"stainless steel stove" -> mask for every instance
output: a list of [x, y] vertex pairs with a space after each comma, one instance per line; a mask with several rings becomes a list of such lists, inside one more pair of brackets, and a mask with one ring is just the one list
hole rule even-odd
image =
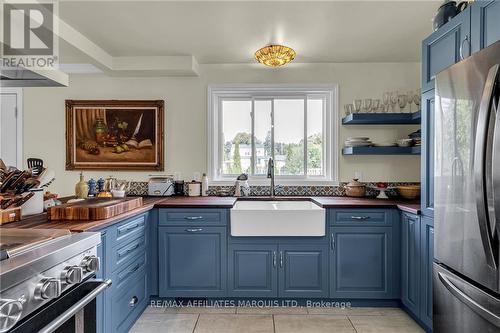
[[[80, 233], [72, 234], [66, 230], [22, 229], [11, 229], [1, 228], [0, 233], [0, 249], [3, 258], [0, 262], [0, 332], [53, 332], [65, 326], [64, 332], [68, 332], [68, 326], [74, 327], [74, 332], [95, 332], [95, 297], [110, 285], [111, 281], [94, 281], [95, 274], [99, 269], [99, 259], [97, 255], [97, 247], [101, 238], [99, 233]], [[93, 325], [94, 329], [87, 330], [80, 324], [74, 324], [70, 323], [78, 312], [83, 316], [83, 312], [93, 315], [93, 322], [87, 328]], [[93, 309], [84, 309], [87, 305], [93, 303]]]

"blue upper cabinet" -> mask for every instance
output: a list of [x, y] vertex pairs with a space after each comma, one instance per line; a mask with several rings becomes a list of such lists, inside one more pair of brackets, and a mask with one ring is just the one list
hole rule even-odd
[[422, 91], [424, 92], [434, 88], [434, 80], [436, 74], [466, 57], [471, 54], [471, 33], [470, 29], [471, 19], [471, 8], [469, 7], [451, 20], [442, 27], [433, 33], [422, 42]]
[[393, 299], [399, 298], [399, 273], [396, 269], [397, 265], [394, 254], [394, 249], [393, 228], [380, 226], [375, 227], [363, 226], [355, 226], [349, 227], [340, 226], [331, 228], [330, 282], [330, 298]]
[[214, 297], [226, 295], [226, 227], [185, 226], [179, 227], [159, 227], [158, 246], [159, 256], [159, 296], [164, 297]]
[[472, 51], [476, 52], [492, 44], [500, 39], [500, 0], [482, 0], [480, 1], [476, 1], [472, 6], [472, 23], [471, 27], [472, 41]]
[[278, 265], [280, 269], [279, 280], [279, 293], [280, 297], [299, 297], [316, 298], [328, 297], [328, 245], [310, 244], [291, 244], [289, 245], [279, 245], [279, 252]]
[[233, 297], [278, 297], [277, 282], [278, 252], [277, 245], [259, 244], [230, 244], [228, 251], [228, 287], [229, 295]]
[[422, 94], [422, 99], [421, 103], [422, 109], [422, 138], [421, 171], [421, 204], [422, 214], [428, 216], [433, 216], [434, 206], [434, 128], [435, 92], [433, 89]]

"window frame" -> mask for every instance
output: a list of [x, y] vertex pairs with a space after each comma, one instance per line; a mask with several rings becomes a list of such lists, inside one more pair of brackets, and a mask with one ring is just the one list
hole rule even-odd
[[[306, 162], [304, 171], [305, 175], [276, 176], [276, 183], [284, 185], [333, 185], [338, 184], [338, 139], [339, 135], [338, 116], [338, 85], [332, 85], [209, 85], [207, 92], [208, 101], [207, 110], [207, 168], [211, 185], [224, 185], [233, 184], [236, 179], [235, 175], [222, 175], [221, 170], [223, 154], [222, 150], [223, 134], [221, 130], [223, 126], [221, 113], [222, 113], [222, 100], [251, 100], [253, 110], [254, 100], [267, 100], [292, 98], [304, 98], [304, 112], [307, 113], [307, 97], [324, 97], [323, 126], [324, 143], [323, 148], [323, 161], [324, 175], [318, 176], [307, 175]], [[270, 182], [265, 175], [249, 175], [249, 182], [254, 185], [266, 185]], [[305, 140], [307, 137], [307, 117], [304, 117], [304, 126]], [[304, 158], [307, 158], [307, 139], [304, 144]], [[255, 152], [252, 152], [251, 165], [253, 171], [254, 165]], [[272, 128], [272, 144], [274, 148], [274, 128]], [[254, 130], [254, 119], [252, 115], [252, 133]], [[252, 150], [256, 145], [252, 144]]]

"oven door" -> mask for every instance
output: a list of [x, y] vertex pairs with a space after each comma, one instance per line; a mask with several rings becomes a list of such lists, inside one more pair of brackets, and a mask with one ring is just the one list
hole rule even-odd
[[96, 333], [96, 297], [111, 285], [111, 280], [87, 280], [74, 288], [66, 292], [61, 296], [22, 320], [9, 332], [16, 333], [47, 333], [51, 332], [66, 333]]

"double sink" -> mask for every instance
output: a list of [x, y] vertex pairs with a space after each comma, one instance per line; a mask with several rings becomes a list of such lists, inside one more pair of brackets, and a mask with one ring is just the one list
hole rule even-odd
[[297, 200], [268, 200], [264, 201], [258, 200], [244, 200], [236, 202], [230, 212], [231, 222], [231, 235], [239, 237], [259, 236], [292, 237], [300, 237], [323, 236], [325, 235], [326, 216], [325, 209], [311, 201]]

